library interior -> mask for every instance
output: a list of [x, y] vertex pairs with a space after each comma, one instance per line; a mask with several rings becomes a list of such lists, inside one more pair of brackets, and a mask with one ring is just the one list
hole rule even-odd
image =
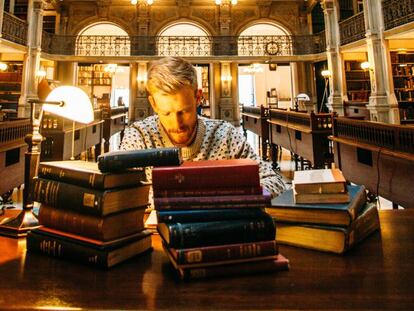
[[[271, 310], [278, 309], [414, 309], [410, 285], [414, 277], [414, 200], [411, 194], [414, 165], [414, 0], [1, 0], [0, 11], [0, 272], [4, 279], [0, 284], [0, 309], [82, 310], [87, 309]], [[196, 78], [193, 143], [204, 146], [213, 126], [229, 128], [232, 136], [199, 152], [203, 156], [186, 158], [186, 147], [173, 143], [147, 87], [152, 78], [152, 65], [168, 57], [189, 63]], [[125, 148], [124, 139], [136, 138], [143, 134], [141, 148]], [[210, 148], [229, 149], [224, 158], [216, 157]], [[161, 143], [144, 136], [154, 131]], [[269, 180], [285, 184], [269, 186]], [[245, 148], [237, 153], [230, 148]], [[168, 97], [179, 93], [162, 93]]]

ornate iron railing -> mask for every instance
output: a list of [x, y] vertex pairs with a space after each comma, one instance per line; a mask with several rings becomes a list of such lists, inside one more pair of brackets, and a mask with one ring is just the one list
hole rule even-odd
[[384, 19], [385, 29], [390, 29], [414, 21], [414, 0], [385, 0], [382, 2]]
[[366, 32], [365, 27], [364, 14], [365, 13], [361, 12], [339, 23], [340, 31], [341, 45], [343, 45], [360, 40], [365, 38], [365, 34]]
[[75, 55], [84, 56], [130, 56], [131, 52], [131, 44], [129, 36], [87, 36], [83, 35], [77, 37], [76, 42], [76, 48]]
[[293, 36], [240, 36], [201, 36], [197, 37], [183, 36], [135, 36], [131, 37], [123, 36], [69, 36], [55, 35], [44, 32], [42, 40], [42, 50], [49, 54], [68, 55], [93, 56], [140, 56], [144, 55], [155, 56], [188, 56], [203, 57], [224, 55], [225, 56], [235, 55], [242, 56], [287, 56], [313, 54], [324, 52], [326, 48], [324, 32], [315, 35]]
[[7, 12], [4, 12], [3, 19], [2, 34], [2, 38], [21, 45], [26, 45], [27, 41], [27, 33], [28, 25], [26, 22]]

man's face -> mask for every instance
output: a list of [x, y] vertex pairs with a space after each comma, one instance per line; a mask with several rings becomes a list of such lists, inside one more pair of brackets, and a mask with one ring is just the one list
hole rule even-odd
[[160, 121], [164, 129], [168, 135], [172, 143], [177, 146], [186, 146], [190, 145], [195, 136], [197, 120], [195, 91], [189, 86], [184, 86], [181, 90], [174, 94], [163, 94], [158, 92], [149, 97], [149, 100], [154, 110], [159, 116]]

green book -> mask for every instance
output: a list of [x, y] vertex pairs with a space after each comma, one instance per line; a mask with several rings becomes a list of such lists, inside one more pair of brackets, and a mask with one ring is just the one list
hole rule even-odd
[[355, 219], [359, 211], [365, 204], [367, 199], [365, 187], [363, 186], [352, 185], [347, 187], [351, 202], [334, 204], [330, 203], [317, 203], [313, 204], [305, 203], [294, 203], [294, 193], [292, 189], [286, 191], [271, 201], [271, 206], [266, 208], [266, 212], [272, 216], [276, 221], [302, 223], [315, 224], [335, 225], [338, 226], [349, 226]]
[[277, 222], [276, 225], [277, 229], [276, 240], [279, 244], [285, 244], [300, 247], [340, 254], [345, 252], [374, 232], [380, 228], [378, 212], [376, 204], [371, 203], [367, 203], [361, 211], [359, 215], [353, 223], [347, 228], [340, 227], [336, 226], [297, 224]]

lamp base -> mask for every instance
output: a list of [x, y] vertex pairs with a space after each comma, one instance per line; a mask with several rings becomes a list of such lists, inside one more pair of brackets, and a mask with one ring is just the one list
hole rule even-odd
[[16, 238], [25, 237], [28, 231], [40, 227], [36, 216], [33, 214], [32, 209], [23, 209], [18, 215], [10, 219], [6, 219], [0, 223], [0, 235]]

